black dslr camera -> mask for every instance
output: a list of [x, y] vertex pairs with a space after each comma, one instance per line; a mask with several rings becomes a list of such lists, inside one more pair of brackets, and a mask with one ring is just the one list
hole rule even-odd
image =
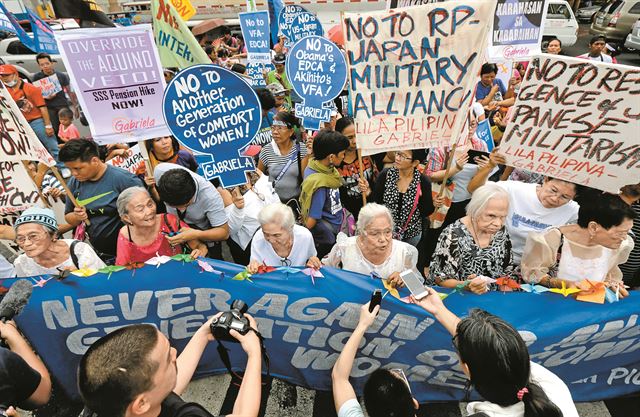
[[229, 334], [230, 329], [235, 330], [242, 335], [246, 335], [251, 330], [249, 320], [243, 315], [248, 311], [248, 306], [242, 300], [233, 300], [230, 311], [225, 312], [217, 318], [213, 320], [210, 326], [211, 331], [216, 340], [234, 342], [238, 343], [239, 341]]

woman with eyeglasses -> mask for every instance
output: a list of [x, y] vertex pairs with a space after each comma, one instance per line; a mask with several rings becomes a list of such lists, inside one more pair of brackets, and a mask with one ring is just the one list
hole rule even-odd
[[406, 270], [412, 270], [417, 273], [416, 264], [418, 257], [418, 251], [414, 246], [393, 238], [394, 220], [390, 211], [387, 207], [374, 203], [369, 203], [361, 209], [356, 226], [356, 235], [337, 242], [329, 254], [321, 261], [325, 265], [367, 275], [373, 274], [395, 286], [401, 285], [400, 273]]
[[57, 239], [58, 225], [53, 210], [45, 208], [33, 207], [25, 210], [15, 222], [16, 242], [24, 253], [17, 257], [14, 263], [16, 274], [20, 277], [53, 274], [58, 274], [65, 270], [75, 270], [83, 268], [98, 269], [105, 267], [104, 263], [97, 255], [91, 246], [85, 243], [68, 239]]
[[424, 228], [428, 223], [428, 217], [434, 210], [431, 189], [431, 184], [428, 178], [419, 171], [418, 167], [426, 158], [427, 152], [423, 149], [396, 151], [394, 167], [383, 170], [375, 180], [375, 187], [372, 191], [365, 178], [360, 182], [362, 191], [368, 196], [373, 190], [373, 201], [386, 206], [391, 212], [394, 225], [393, 238], [417, 246], [419, 242]]
[[274, 203], [263, 208], [258, 215], [258, 221], [261, 227], [254, 234], [251, 244], [251, 260], [248, 266], [249, 272], [256, 273], [260, 264], [274, 267], [287, 266], [301, 266], [306, 265], [319, 268], [320, 262], [316, 256], [316, 250], [311, 232], [306, 228], [296, 224], [292, 209], [287, 205], [280, 203]]
[[460, 367], [468, 379], [470, 384], [481, 397], [481, 401], [469, 402], [466, 407], [466, 415], [478, 413], [489, 416], [538, 417], [578, 417], [578, 413], [568, 388], [560, 378], [542, 366], [531, 361], [525, 341], [515, 328], [500, 318], [480, 309], [473, 309], [468, 316], [461, 319], [447, 309], [435, 289], [427, 288], [429, 295], [419, 300], [411, 297], [411, 301], [433, 315], [444, 328], [453, 336], [452, 340], [458, 355]]
[[301, 129], [300, 120], [290, 112], [278, 112], [274, 118], [272, 125], [272, 141], [263, 147], [259, 155], [258, 169], [268, 175], [269, 179], [281, 200], [285, 204], [289, 203], [295, 206], [295, 202], [299, 197], [301, 184], [303, 180], [302, 176], [308, 162], [307, 147], [296, 141], [295, 128]]
[[577, 224], [551, 228], [539, 233], [531, 233], [527, 239], [521, 266], [522, 277], [525, 281], [553, 288], [570, 287], [589, 290], [591, 286], [582, 282], [587, 279], [593, 282], [603, 282], [621, 297], [629, 295], [622, 282], [622, 272], [618, 266], [626, 262], [634, 245], [630, 232], [636, 215], [633, 209], [618, 196], [591, 189], [580, 190], [578, 197], [579, 207]]
[[[516, 265], [520, 264], [527, 238], [530, 232], [540, 232], [550, 227], [563, 226], [577, 221], [579, 205], [573, 200], [576, 195], [577, 188], [576, 184], [558, 179], [546, 177], [541, 184], [509, 180], [496, 182], [496, 184], [505, 190], [509, 195], [511, 202], [506, 222], [506, 226], [511, 239], [514, 262]], [[487, 182], [489, 175], [497, 166], [505, 164], [505, 157], [495, 150], [490, 155], [488, 163], [479, 169], [467, 186], [468, 192], [473, 192]]]

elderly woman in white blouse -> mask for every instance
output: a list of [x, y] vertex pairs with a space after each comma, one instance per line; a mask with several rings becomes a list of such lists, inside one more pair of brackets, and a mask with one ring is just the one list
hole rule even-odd
[[99, 269], [106, 266], [89, 245], [83, 242], [57, 238], [58, 226], [54, 212], [50, 209], [33, 207], [24, 211], [14, 224], [17, 244], [25, 252], [17, 257], [14, 263], [16, 275], [21, 277], [50, 274], [56, 274], [64, 270], [76, 270], [82, 268]]
[[345, 238], [336, 243], [329, 254], [321, 262], [327, 266], [340, 267], [345, 270], [366, 274], [375, 273], [383, 279], [388, 280], [391, 285], [401, 285], [400, 272], [410, 269], [417, 273], [416, 265], [418, 258], [418, 251], [414, 246], [392, 238], [394, 227], [392, 215], [387, 207], [374, 203], [369, 203], [361, 209], [356, 227], [356, 236]]
[[317, 256], [313, 238], [310, 231], [306, 228], [295, 224], [294, 214], [290, 207], [281, 203], [274, 203], [263, 208], [258, 215], [258, 221], [261, 227], [255, 234], [251, 243], [251, 260], [248, 266], [249, 272], [256, 273], [259, 266], [264, 264], [268, 266], [278, 267], [283, 266], [307, 266], [318, 267], [320, 263]]

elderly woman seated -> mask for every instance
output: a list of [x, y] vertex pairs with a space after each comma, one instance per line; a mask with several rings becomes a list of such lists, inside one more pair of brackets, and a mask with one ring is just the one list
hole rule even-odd
[[438, 285], [452, 288], [464, 283], [464, 289], [477, 294], [483, 294], [491, 288], [498, 288], [494, 283], [489, 283], [484, 277], [495, 279], [502, 277], [515, 275], [512, 262], [511, 243], [505, 224], [509, 206], [509, 198], [506, 191], [494, 183], [488, 183], [475, 190], [466, 208], [467, 215], [445, 228], [439, 238], [426, 282], [429, 285]]
[[527, 240], [521, 266], [522, 276], [525, 281], [536, 283], [549, 287], [577, 287], [587, 290], [579, 284], [586, 279], [595, 282], [603, 282], [623, 297], [629, 295], [622, 283], [622, 273], [618, 265], [625, 263], [634, 245], [633, 240], [629, 233], [632, 227], [635, 216], [634, 210], [618, 196], [589, 189], [579, 192], [578, 202], [580, 205], [577, 224], [550, 228], [540, 233], [531, 233]]
[[207, 254], [207, 246], [198, 240], [187, 241], [188, 246], [178, 245], [172, 246], [166, 238], [176, 234], [188, 226], [172, 214], [156, 214], [156, 204], [146, 189], [141, 187], [130, 187], [120, 194], [116, 203], [118, 212], [125, 226], [122, 227], [118, 236], [116, 265], [126, 265], [133, 262], [144, 262], [155, 256], [162, 255], [171, 256], [189, 251], [194, 259]]
[[257, 272], [260, 265], [265, 264], [269, 266], [300, 266], [308, 264], [314, 266], [319, 266], [319, 262], [312, 235], [308, 229], [295, 224], [294, 214], [290, 207], [281, 203], [274, 203], [263, 208], [257, 216], [261, 227], [254, 235], [251, 245], [251, 260], [247, 270], [252, 273]]
[[347, 270], [364, 274], [375, 273], [383, 279], [388, 280], [391, 285], [401, 285], [400, 273], [409, 269], [413, 270], [417, 273], [416, 265], [418, 258], [418, 252], [416, 248], [409, 244], [392, 238], [394, 227], [392, 214], [387, 207], [374, 203], [369, 203], [361, 209], [356, 227], [356, 235], [339, 241], [335, 244], [331, 251], [322, 261], [324, 265], [338, 267]]
[[97, 256], [92, 247], [85, 243], [68, 239], [57, 239], [58, 226], [54, 212], [50, 209], [34, 207], [25, 210], [15, 222], [16, 242], [25, 253], [17, 257], [14, 263], [17, 276], [31, 276], [49, 274], [57, 274], [64, 270], [76, 270], [82, 268], [100, 269], [105, 266], [104, 262]]

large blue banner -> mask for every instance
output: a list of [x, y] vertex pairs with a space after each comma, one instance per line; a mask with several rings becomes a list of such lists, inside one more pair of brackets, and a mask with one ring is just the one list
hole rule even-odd
[[48, 25], [48, 24], [41, 19], [32, 10], [28, 9], [28, 16], [31, 24], [34, 40], [34, 44], [37, 52], [43, 52], [51, 54], [59, 54], [53, 31]]
[[20, 41], [22, 43], [28, 48], [35, 52], [38, 52], [35, 47], [35, 43], [33, 38], [27, 34], [27, 32], [22, 28], [17, 20], [13, 14], [8, 11], [1, 1], [0, 4], [0, 14], [4, 14], [4, 15], [9, 21], [13, 25], [13, 30], [8, 30], [11, 32], [16, 34]]
[[[233, 299], [243, 299], [256, 318], [271, 360], [272, 375], [312, 389], [330, 390], [332, 366], [357, 323], [360, 305], [368, 301], [373, 290], [384, 287], [379, 279], [331, 268], [322, 268], [323, 277], [312, 280], [308, 275], [292, 270], [276, 271], [240, 280], [232, 279], [245, 268], [220, 261], [207, 260], [218, 272], [204, 272], [197, 263], [170, 262], [159, 267], [149, 266], [133, 271], [125, 270], [108, 275], [98, 274], [85, 278], [71, 276], [62, 281], [52, 279], [35, 287], [29, 304], [17, 319], [19, 325], [53, 374], [69, 394], [76, 395], [75, 375], [79, 358], [94, 341], [119, 327], [136, 323], [153, 323], [170, 338], [172, 345], [181, 350], [198, 327], [215, 312], [228, 310]], [[547, 292], [542, 294], [493, 292], [481, 296], [455, 293], [446, 298], [445, 303], [454, 313], [465, 316], [471, 307], [482, 308], [507, 320], [519, 330], [529, 347], [533, 360], [550, 369], [567, 383], [575, 401], [593, 401], [640, 392], [640, 326], [638, 322], [638, 294], [633, 291], [627, 299], [611, 304], [590, 304]], [[358, 352], [352, 374], [352, 383], [360, 394], [367, 376], [378, 367], [402, 368], [411, 383], [413, 394], [420, 402], [458, 400], [464, 397], [465, 378], [458, 364], [458, 357], [446, 330], [422, 309], [388, 295], [383, 301], [378, 318], [365, 336], [366, 340]], [[227, 372], [216, 352], [216, 343], [210, 343], [197, 370], [198, 376]], [[245, 357], [237, 345], [229, 343], [233, 368], [243, 369]]]

